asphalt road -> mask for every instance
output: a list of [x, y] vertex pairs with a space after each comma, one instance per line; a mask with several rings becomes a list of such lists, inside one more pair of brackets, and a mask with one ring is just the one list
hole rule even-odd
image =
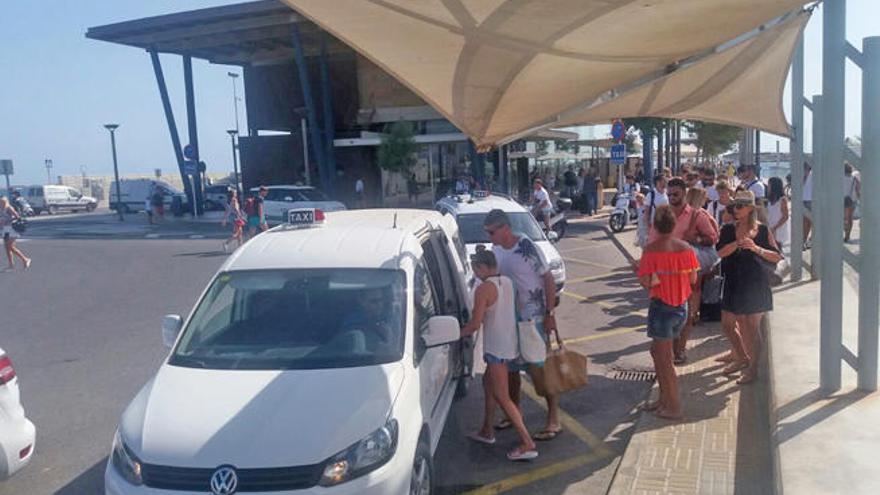
[[[75, 240], [66, 235], [53, 236], [52, 222], [41, 222], [42, 233], [20, 245], [35, 261], [31, 270], [0, 273], [0, 344], [13, 358], [20, 380], [24, 405], [38, 432], [35, 460], [24, 470], [0, 486], [0, 495], [101, 494], [103, 470], [118, 417], [131, 398], [155, 371], [167, 352], [161, 344], [160, 322], [164, 313], [187, 313], [207, 282], [226, 256], [218, 250], [221, 232], [197, 231], [212, 239], [116, 238], [110, 235]], [[463, 436], [480, 424], [482, 394], [477, 377], [468, 396], [455, 404], [436, 457], [440, 493], [605, 493], [629, 436], [634, 406], [647, 395], [649, 382], [614, 379], [617, 369], [648, 369], [647, 340], [639, 329], [646, 300], [629, 270], [627, 261], [597, 222], [571, 225], [571, 234], [558, 245], [566, 258], [569, 284], [558, 315], [563, 336], [571, 347], [590, 356], [590, 386], [562, 397], [564, 433], [554, 441], [540, 445], [541, 458], [529, 464], [512, 464], [503, 455], [516, 444], [513, 432], [500, 432], [496, 446], [471, 445]], [[529, 428], [536, 432], [544, 422], [541, 401], [526, 394], [522, 405]], [[178, 229], [174, 235], [186, 237], [186, 231]], [[80, 221], [59, 217], [58, 222]]]

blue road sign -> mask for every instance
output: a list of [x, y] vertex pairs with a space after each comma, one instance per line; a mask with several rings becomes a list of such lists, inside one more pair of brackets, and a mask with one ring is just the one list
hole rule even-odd
[[619, 120], [615, 120], [612, 126], [611, 132], [613, 137], [615, 141], [621, 142], [625, 137], [626, 131], [623, 122]]
[[611, 156], [610, 163], [613, 165], [621, 165], [625, 164], [626, 158], [626, 149], [625, 144], [616, 144], [611, 146]]

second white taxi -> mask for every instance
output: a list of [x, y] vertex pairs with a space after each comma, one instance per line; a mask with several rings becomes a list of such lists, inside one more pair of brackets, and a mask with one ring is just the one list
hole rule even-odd
[[226, 260], [185, 322], [177, 315], [165, 316], [163, 340], [172, 349], [168, 358], [123, 412], [105, 473], [106, 494], [258, 493], [263, 494], [433, 494], [433, 457], [464, 369], [466, 348], [460, 340], [460, 326], [470, 313], [466, 283], [470, 274], [453, 220], [436, 212], [419, 210], [359, 210], [324, 214], [316, 209], [289, 211], [289, 222], [254, 238]]

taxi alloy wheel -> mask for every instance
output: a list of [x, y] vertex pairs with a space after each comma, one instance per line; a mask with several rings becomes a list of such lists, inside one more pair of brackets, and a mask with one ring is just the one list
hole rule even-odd
[[432, 492], [432, 468], [430, 459], [427, 454], [428, 450], [425, 445], [420, 445], [417, 451], [413, 465], [413, 469], [411, 479], [410, 495], [430, 495]]

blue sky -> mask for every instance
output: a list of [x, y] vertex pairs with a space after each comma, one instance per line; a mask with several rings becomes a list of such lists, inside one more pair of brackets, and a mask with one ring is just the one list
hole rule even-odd
[[[0, 158], [14, 159], [16, 172], [12, 182], [20, 184], [46, 181], [45, 158], [54, 160], [53, 175], [79, 174], [83, 168], [90, 174], [112, 174], [108, 135], [102, 124], [112, 122], [122, 124], [117, 133], [120, 172], [150, 173], [155, 167], [174, 174], [176, 166], [148, 54], [134, 48], [86, 39], [83, 35], [89, 27], [138, 18], [237, 2], [217, 0], [87, 0], [4, 0], [0, 20], [0, 138]], [[226, 72], [239, 69], [195, 60], [194, 73], [201, 154], [211, 171], [231, 170], [230, 142], [225, 130], [234, 127], [231, 82]], [[863, 37], [880, 35], [880, 3], [875, 0], [848, 0], [848, 38], [859, 48]], [[806, 94], [821, 92], [821, 8], [807, 29]], [[186, 119], [180, 56], [163, 56], [163, 67], [183, 140]], [[860, 74], [848, 62], [847, 135], [860, 134]], [[766, 136], [762, 142], [767, 151], [775, 148], [776, 137]], [[782, 149], [787, 151], [788, 143], [782, 139]]]

